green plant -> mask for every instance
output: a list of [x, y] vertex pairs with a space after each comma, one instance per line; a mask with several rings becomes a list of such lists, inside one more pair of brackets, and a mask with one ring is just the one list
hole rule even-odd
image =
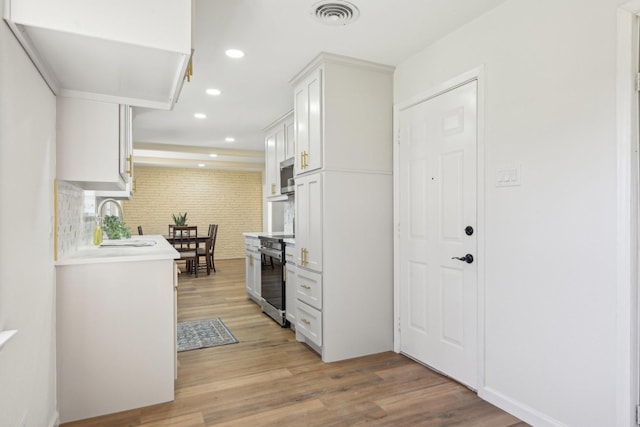
[[186, 225], [187, 217], [187, 212], [183, 213], [185, 214], [178, 213], [177, 216], [174, 214], [172, 214], [172, 217], [175, 225], [180, 226], [184, 226]]
[[130, 230], [128, 229], [118, 216], [112, 215], [106, 215], [103, 220], [103, 227], [102, 227], [108, 238], [114, 240], [124, 238], [130, 238], [131, 236]]

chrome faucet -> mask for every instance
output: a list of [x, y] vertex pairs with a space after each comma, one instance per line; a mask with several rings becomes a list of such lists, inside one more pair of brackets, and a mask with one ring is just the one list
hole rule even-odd
[[116, 204], [117, 206], [117, 216], [121, 219], [119, 220], [123, 220], [122, 206], [120, 201], [112, 198], [108, 198], [103, 200], [102, 200], [98, 206], [97, 211], [97, 217], [100, 222], [101, 226], [103, 223], [104, 216], [103, 213], [104, 208], [107, 203], [112, 202]]

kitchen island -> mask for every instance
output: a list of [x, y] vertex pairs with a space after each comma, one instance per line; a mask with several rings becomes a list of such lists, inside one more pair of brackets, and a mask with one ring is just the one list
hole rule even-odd
[[107, 242], [101, 247], [85, 247], [56, 262], [57, 346], [58, 400], [61, 422], [68, 422], [173, 400], [176, 369], [176, 273], [175, 260], [180, 256], [162, 236], [145, 235], [117, 242]]

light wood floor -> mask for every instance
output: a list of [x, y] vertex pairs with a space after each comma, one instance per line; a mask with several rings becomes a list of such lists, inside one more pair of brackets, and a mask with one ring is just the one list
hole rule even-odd
[[219, 347], [182, 352], [178, 354], [179, 367], [175, 401], [63, 425], [67, 427], [92, 426], [194, 427], [199, 426], [350, 426], [367, 424], [377, 426], [448, 426], [522, 427], [526, 424], [477, 397], [472, 391], [400, 355], [391, 352], [329, 364], [322, 363], [318, 355], [304, 345], [296, 342], [292, 330], [281, 328], [262, 313], [257, 305], [247, 300], [244, 288], [244, 260], [216, 260], [217, 273], [198, 277], [183, 275], [179, 278], [178, 321], [220, 317], [241, 343]]

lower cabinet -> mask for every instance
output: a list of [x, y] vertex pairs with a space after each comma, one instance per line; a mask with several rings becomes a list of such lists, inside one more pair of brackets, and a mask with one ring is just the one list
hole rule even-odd
[[295, 262], [295, 244], [286, 243], [285, 256], [286, 261], [285, 266], [286, 275], [285, 284], [285, 290], [286, 296], [285, 305], [286, 317], [294, 330], [296, 327], [296, 321], [297, 315], [296, 311], [297, 301], [296, 293], [297, 287], [297, 268]]
[[174, 400], [174, 382], [176, 370], [175, 299], [176, 295], [174, 259], [127, 262], [107, 262], [91, 264], [60, 265], [56, 267], [56, 311], [58, 400], [60, 421], [64, 423]]
[[304, 341], [309, 343], [309, 341], [319, 347], [322, 347], [322, 312], [299, 300], [298, 301], [296, 312], [296, 333], [298, 338], [301, 335], [305, 337]]
[[258, 304], [261, 304], [261, 256], [259, 250], [259, 239], [256, 237], [247, 237], [245, 239], [245, 265], [246, 287], [247, 296]]

